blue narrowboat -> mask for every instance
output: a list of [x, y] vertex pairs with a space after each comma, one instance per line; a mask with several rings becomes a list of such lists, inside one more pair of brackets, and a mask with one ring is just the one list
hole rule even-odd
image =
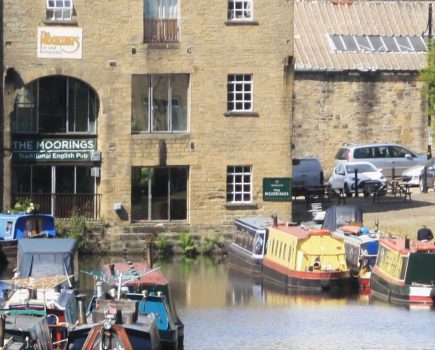
[[268, 236], [268, 231], [271, 226], [273, 226], [274, 222], [272, 217], [253, 216], [236, 219], [234, 222], [234, 229], [232, 242], [228, 248], [230, 267], [253, 275], [261, 275], [263, 267], [263, 260], [266, 250], [266, 243]]
[[5, 262], [12, 258], [16, 259], [17, 253], [17, 244], [18, 240], [23, 238], [48, 237], [54, 237], [56, 233], [53, 216], [48, 214], [30, 214], [22, 213], [16, 214], [2, 213], [0, 216], [0, 261]]

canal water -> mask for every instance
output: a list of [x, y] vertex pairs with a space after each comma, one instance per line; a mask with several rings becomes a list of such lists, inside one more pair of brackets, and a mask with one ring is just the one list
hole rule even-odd
[[[238, 350], [339, 349], [435, 349], [435, 309], [424, 307], [412, 308], [392, 305], [372, 299], [366, 295], [318, 295], [287, 293], [282, 290], [269, 286], [258, 279], [253, 279], [246, 275], [229, 268], [227, 258], [214, 259], [201, 257], [194, 260], [178, 258], [170, 262], [156, 262], [170, 282], [178, 313], [185, 325], [185, 350]], [[100, 262], [93, 258], [82, 259], [83, 270], [95, 270], [99, 264], [122, 260], [124, 258], [105, 258]], [[85, 275], [81, 277], [81, 287], [92, 290], [92, 278]], [[144, 258], [140, 257], [128, 257], [133, 261]]]
[[[394, 306], [374, 299], [366, 295], [321, 295], [291, 293], [269, 286], [259, 279], [255, 279], [229, 268], [227, 259], [201, 257], [194, 260], [190, 259], [176, 258], [171, 262], [157, 261], [155, 265], [160, 266], [169, 281], [179, 316], [185, 325], [185, 350], [242, 350], [333, 349], [435, 349], [435, 308]], [[89, 293], [93, 290], [93, 279], [85, 272], [98, 271], [99, 265], [124, 260], [124, 257], [107, 257], [99, 258], [92, 256], [80, 258], [80, 288], [82, 292]], [[143, 256], [130, 257], [126, 259], [133, 261], [143, 261]]]

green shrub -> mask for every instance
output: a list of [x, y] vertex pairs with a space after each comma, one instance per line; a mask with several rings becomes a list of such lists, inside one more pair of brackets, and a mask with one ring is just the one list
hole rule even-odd
[[172, 252], [173, 247], [167, 237], [163, 235], [159, 235], [153, 242], [153, 246], [154, 248], [160, 256], [165, 257], [169, 256]]
[[196, 248], [195, 243], [191, 234], [187, 233], [180, 233], [179, 237], [178, 242], [185, 256], [190, 257], [194, 256], [196, 253]]
[[216, 234], [212, 236], [205, 236], [201, 241], [199, 248], [200, 253], [203, 255], [210, 255], [215, 247], [217, 247], [220, 240], [220, 235]]
[[70, 221], [69, 227], [66, 229], [66, 233], [67, 237], [77, 239], [77, 244], [78, 250], [81, 252], [86, 253], [90, 252], [94, 250], [91, 243], [91, 239], [87, 232], [87, 224], [85, 216], [74, 214], [76, 215], [71, 216]]

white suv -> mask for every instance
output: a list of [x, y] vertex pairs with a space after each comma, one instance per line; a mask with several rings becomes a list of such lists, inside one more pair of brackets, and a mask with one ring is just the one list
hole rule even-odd
[[417, 164], [425, 164], [427, 161], [427, 156], [422, 154], [418, 154], [401, 145], [383, 143], [385, 144], [376, 144], [343, 144], [339, 149], [335, 157], [335, 165], [351, 161], [366, 161], [374, 164], [377, 168], [381, 169], [386, 177], [400, 177], [403, 171]]

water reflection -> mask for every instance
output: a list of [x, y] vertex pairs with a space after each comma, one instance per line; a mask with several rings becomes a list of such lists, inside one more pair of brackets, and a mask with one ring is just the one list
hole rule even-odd
[[[411, 308], [394, 306], [370, 298], [366, 295], [340, 295], [287, 292], [263, 282], [260, 278], [254, 278], [229, 268], [226, 258], [209, 258], [201, 257], [194, 260], [190, 259], [176, 258], [172, 261], [157, 261], [156, 265], [160, 266], [169, 281], [179, 315], [185, 325], [185, 350], [244, 349], [256, 350], [319, 349], [435, 349], [435, 310], [424, 307]], [[97, 271], [102, 264], [125, 260], [115, 256], [99, 258], [93, 256], [80, 258], [80, 270], [85, 271]], [[80, 288], [82, 292], [91, 292], [93, 288], [93, 278], [82, 271], [80, 279]], [[127, 260], [142, 261], [144, 256], [129, 256]]]
[[[229, 268], [226, 259], [211, 259], [202, 257], [194, 260], [178, 258], [168, 262], [157, 262], [170, 282], [179, 315], [185, 325], [185, 346], [186, 350], [207, 349], [248, 349], [252, 350], [311, 349], [435, 349], [435, 335], [432, 328], [435, 323], [435, 310], [426, 308], [411, 308], [392, 306], [386, 303], [371, 299], [366, 295], [309, 294], [305, 293], [287, 292], [263, 282], [260, 278], [254, 278]], [[105, 263], [123, 258], [106, 258]]]

